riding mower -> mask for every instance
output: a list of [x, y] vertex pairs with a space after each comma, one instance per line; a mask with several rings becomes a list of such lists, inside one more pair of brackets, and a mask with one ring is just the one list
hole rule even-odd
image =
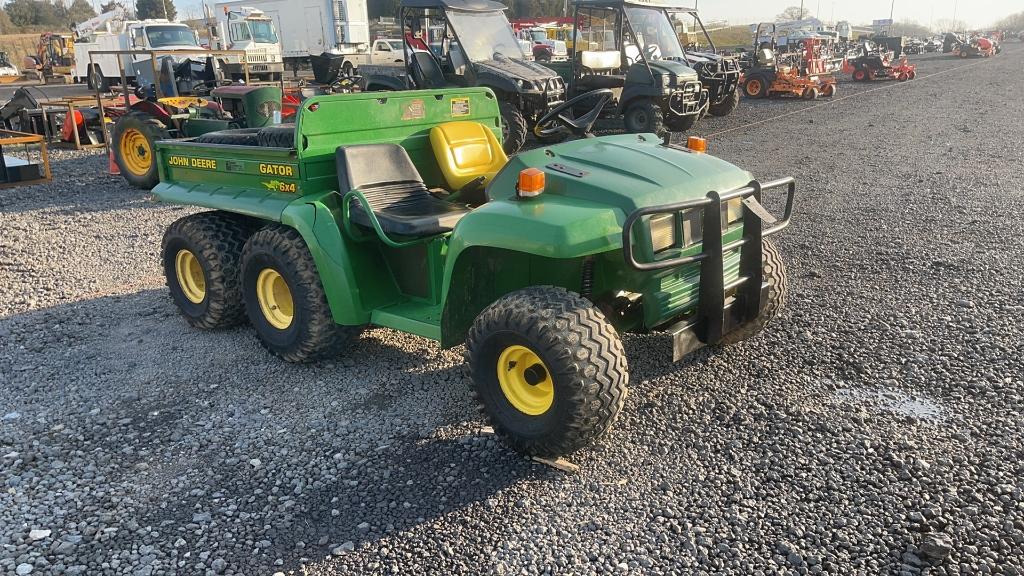
[[160, 62], [159, 78], [141, 81], [135, 92], [136, 99], [124, 108], [107, 111], [117, 119], [112, 129], [111, 142], [114, 158], [121, 174], [130, 185], [148, 190], [158, 183], [158, 168], [153, 155], [156, 141], [177, 138], [194, 137], [231, 128], [245, 128], [245, 132], [217, 140], [215, 136], [206, 137], [209, 143], [246, 144], [259, 138], [276, 139], [281, 132], [271, 125], [275, 120], [280, 121], [282, 94], [279, 87], [233, 85], [222, 78], [216, 58], [207, 57], [204, 63], [189, 59], [178, 63], [168, 57]]
[[953, 54], [961, 58], [976, 57], [991, 57], [1000, 52], [998, 45], [995, 41], [984, 37], [975, 37], [966, 42], [962, 42], [954, 47]]
[[[783, 258], [768, 238], [788, 226], [796, 194], [793, 178], [761, 183], [749, 172], [706, 153], [707, 141], [692, 136], [684, 147], [650, 133], [586, 137], [614, 94], [607, 89], [584, 95], [594, 107], [577, 116], [582, 100], [564, 102], [543, 116], [539, 126], [582, 138], [506, 157], [501, 143], [500, 99], [486, 87], [316, 96], [302, 103], [288, 145], [221, 145], [196, 138], [156, 142], [161, 181], [152, 192], [160, 201], [208, 208], [173, 222], [162, 240], [162, 263], [172, 299], [187, 323], [199, 329], [227, 328], [248, 321], [268, 351], [289, 362], [309, 362], [353, 352], [359, 332], [373, 324], [433, 339], [446, 348], [465, 343], [466, 373], [494, 431], [518, 451], [547, 458], [567, 454], [591, 444], [612, 426], [624, 404], [630, 373], [620, 334], [649, 331], [677, 361], [702, 346], [730, 345], [752, 337], [779, 315], [787, 293]], [[759, 201], [771, 191], [785, 195], [785, 214], [777, 220]], [[215, 133], [227, 139], [240, 130]]]
[[[822, 45], [820, 39], [808, 38], [803, 40], [804, 47], [802, 53], [780, 56], [776, 51], [777, 46], [775, 25], [771, 23], [770, 42], [761, 42], [763, 24], [759, 24], [755, 34], [754, 59], [744, 74], [743, 85], [744, 94], [751, 98], [765, 98], [773, 96], [793, 96], [811, 100], [815, 99], [819, 96], [834, 97], [837, 90], [836, 81], [821, 53]], [[785, 59], [788, 63], [782, 64]]]
[[881, 47], [865, 41], [861, 46], [859, 54], [856, 58], [846, 60], [847, 64], [852, 71], [852, 80], [860, 82], [878, 79], [895, 79], [901, 82], [916, 78], [916, 66], [909, 63], [905, 54], [893, 63], [893, 53], [889, 51], [883, 51]]

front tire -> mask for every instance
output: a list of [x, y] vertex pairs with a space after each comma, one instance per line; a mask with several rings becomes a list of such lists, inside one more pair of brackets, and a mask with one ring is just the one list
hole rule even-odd
[[301, 235], [295, 229], [274, 224], [258, 231], [249, 238], [242, 252], [241, 263], [241, 282], [246, 314], [263, 344], [274, 354], [289, 362], [309, 362], [337, 356], [351, 339], [359, 333], [360, 328], [340, 325], [335, 322], [313, 259]]
[[709, 111], [711, 115], [719, 117], [727, 116], [735, 110], [740, 101], [739, 89], [736, 89], [720, 103], [710, 106]]
[[774, 319], [778, 317], [785, 305], [788, 289], [788, 283], [785, 266], [781, 255], [775, 245], [769, 240], [764, 240], [762, 248], [763, 277], [768, 286], [768, 296], [765, 306], [757, 318], [723, 336], [721, 341], [722, 345], [731, 345], [749, 339], [764, 330]]
[[688, 131], [694, 127], [701, 116], [702, 115], [696, 114], [684, 116], [674, 116], [664, 122], [668, 129], [673, 132], [680, 132], [680, 133]]
[[643, 99], [631, 103], [626, 109], [624, 115], [624, 124], [627, 131], [631, 133], [651, 133], [662, 135], [665, 131], [663, 115], [662, 109], [651, 100]]
[[509, 294], [495, 301], [477, 317], [467, 336], [467, 366], [480, 406], [497, 433], [516, 450], [527, 455], [554, 457], [569, 454], [593, 443], [610, 429], [622, 408], [627, 391], [628, 373], [624, 352], [616, 331], [592, 303], [578, 295], [561, 288], [546, 286], [526, 288]]
[[200, 329], [214, 329], [231, 327], [242, 323], [245, 315], [239, 283], [240, 259], [242, 250], [251, 229], [247, 221], [239, 216], [222, 212], [204, 212], [181, 218], [170, 225], [162, 239], [162, 258], [166, 280], [172, 299], [189, 324]]
[[502, 122], [503, 148], [506, 154], [510, 156], [517, 153], [525, 143], [528, 130], [526, 121], [520, 109], [513, 103], [506, 101], [500, 101], [499, 106]]
[[170, 134], [162, 122], [147, 113], [135, 111], [125, 115], [115, 123], [112, 134], [112, 140], [115, 160], [122, 175], [131, 186], [142, 189], [151, 189], [160, 181], [155, 155], [155, 141], [170, 138]]

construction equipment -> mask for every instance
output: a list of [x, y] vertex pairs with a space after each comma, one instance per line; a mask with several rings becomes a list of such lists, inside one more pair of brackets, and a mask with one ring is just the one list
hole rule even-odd
[[[399, 5], [399, 21], [407, 28], [404, 66], [362, 66], [359, 70], [368, 91], [439, 88], [459, 86], [480, 86], [490, 88], [497, 96], [501, 110], [504, 148], [507, 154], [515, 153], [522, 147], [531, 128], [536, 127], [537, 119], [565, 100], [565, 86], [560, 77], [547, 67], [526, 60], [519, 43], [504, 13], [506, 6], [492, 0], [402, 0]], [[431, 52], [427, 44], [432, 29], [441, 35], [438, 56]]]
[[687, 64], [687, 59], [668, 14], [685, 10], [682, 0], [574, 0], [575, 33], [588, 47], [584, 50], [573, 50], [569, 64], [552, 63], [550, 67], [561, 74], [569, 86], [569, 95], [574, 98], [592, 91], [610, 89], [613, 93], [612, 105], [605, 108], [606, 116], [620, 119], [627, 131], [635, 133], [689, 130], [709, 107], [709, 93], [702, 85], [697, 72]]
[[72, 79], [75, 59], [75, 47], [72, 35], [47, 32], [40, 35], [36, 45], [36, 54], [25, 56], [23, 66], [27, 72], [31, 71], [38, 80], [47, 82], [53, 79]]
[[[821, 52], [822, 44], [819, 39], [808, 37], [802, 39], [803, 49], [798, 53], [777, 54], [776, 28], [774, 23], [758, 24], [755, 34], [754, 59], [745, 73], [743, 84], [744, 95], [751, 98], [765, 98], [773, 96], [793, 96], [813, 100], [819, 96], [830, 97], [836, 95], [836, 81], [830, 70], [827, 60]], [[770, 32], [765, 32], [766, 26], [770, 26]]]
[[[796, 194], [793, 178], [760, 183], [747, 171], [707, 154], [707, 141], [694, 137], [679, 147], [648, 133], [582, 138], [506, 157], [502, 149], [498, 97], [486, 87], [321, 96], [304, 101], [286, 145], [220, 145], [191, 140], [157, 142], [161, 182], [152, 192], [160, 201], [212, 209], [185, 216], [169, 226], [162, 241], [162, 265], [173, 301], [188, 324], [201, 329], [225, 328], [249, 321], [267, 350], [289, 362], [310, 362], [347, 353], [363, 328], [372, 324], [418, 335], [451, 347], [466, 342], [467, 372], [495, 433], [524, 454], [559, 457], [592, 444], [610, 428], [623, 407], [629, 375], [621, 333], [656, 331], [645, 347], [660, 339], [676, 360], [705, 345], [729, 345], [759, 334], [780, 312], [785, 300], [786, 278], [782, 257], [767, 238], [788, 226]], [[573, 119], [569, 114], [576, 104], [568, 101], [549, 112], [562, 129], [586, 137], [612, 92], [604, 89], [591, 110]], [[776, 220], [759, 201], [776, 191], [785, 194], [785, 214]]]

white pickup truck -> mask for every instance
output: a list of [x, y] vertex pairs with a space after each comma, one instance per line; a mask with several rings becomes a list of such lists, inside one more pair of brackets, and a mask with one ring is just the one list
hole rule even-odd
[[404, 47], [404, 41], [400, 39], [376, 39], [372, 45], [370, 55], [370, 64], [404, 63], [403, 51]]

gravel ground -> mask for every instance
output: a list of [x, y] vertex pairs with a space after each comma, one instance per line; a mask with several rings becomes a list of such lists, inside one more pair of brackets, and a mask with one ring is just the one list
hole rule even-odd
[[433, 573], [607, 574], [1019, 574], [1024, 572], [1024, 441], [1021, 412], [1024, 408], [1024, 253], [1021, 249], [1024, 129], [1021, 44], [1012, 44], [996, 59], [967, 61], [933, 55], [917, 57], [921, 77], [912, 83], [842, 84], [837, 102], [744, 102], [734, 116], [701, 123], [714, 152], [767, 178], [794, 174], [801, 190], [793, 225], [779, 240], [791, 273], [789, 306], [780, 322], [754, 341], [671, 364], [648, 337], [626, 337], [633, 382], [622, 418], [603, 443], [571, 458], [581, 471], [570, 475], [518, 457], [482, 428], [460, 375], [461, 349], [442, 351], [426, 340], [385, 329], [370, 330], [337, 362], [295, 367], [269, 358], [249, 328], [207, 334], [186, 328], [165, 292], [157, 259], [162, 230], [187, 209], [158, 205], [104, 173], [107, 161], [96, 154], [53, 152], [56, 183], [0, 193], [0, 574], [406, 574]]

